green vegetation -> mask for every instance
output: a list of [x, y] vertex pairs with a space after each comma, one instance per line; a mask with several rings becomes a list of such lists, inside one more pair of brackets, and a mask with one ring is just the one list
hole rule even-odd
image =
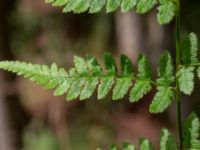
[[[137, 74], [134, 70], [131, 60], [126, 55], [121, 55], [120, 61], [121, 63], [121, 70], [117, 69], [115, 60], [111, 54], [107, 53], [104, 54], [104, 67], [100, 66], [97, 60], [92, 56], [87, 56], [85, 59], [77, 56], [74, 57], [74, 68], [72, 68], [67, 71], [63, 68], [59, 69], [55, 63], [48, 67], [45, 65], [36, 65], [29, 63], [14, 61], [0, 61], [0, 68], [20, 75], [33, 81], [47, 89], [55, 89], [54, 94], [56, 96], [66, 94], [66, 98], [68, 101], [76, 99], [84, 100], [92, 96], [92, 95], [97, 88], [97, 95], [98, 99], [105, 98], [112, 88], [112, 99], [117, 100], [122, 99], [128, 92], [130, 102], [137, 102], [146, 94], [151, 90], [153, 86], [157, 89], [157, 91], [148, 110], [152, 113], [163, 113], [174, 99], [177, 103], [177, 108], [179, 132], [179, 146], [177, 146], [175, 139], [167, 129], [163, 129], [161, 133], [160, 144], [160, 150], [199, 150], [200, 148], [199, 134], [200, 124], [199, 120], [195, 113], [191, 113], [189, 117], [186, 120], [183, 128], [181, 116], [181, 101], [180, 96], [181, 92], [187, 95], [191, 95], [194, 89], [194, 83], [195, 71], [200, 79], [200, 63], [197, 56], [198, 50], [198, 45], [197, 36], [193, 33], [188, 34], [183, 42], [180, 41], [180, 0], [101, 0], [46, 0], [47, 3], [50, 3], [54, 6], [63, 6], [63, 12], [83, 13], [84, 12], [95, 13], [101, 11], [105, 6], [106, 12], [112, 12], [121, 7], [122, 12], [127, 12], [133, 10], [134, 7], [137, 12], [142, 14], [148, 12], [155, 6], [157, 7], [158, 11], [157, 19], [160, 24], [166, 24], [170, 22], [175, 18], [176, 22], [176, 57], [175, 61], [177, 66], [173, 66], [173, 61], [170, 53], [166, 50], [162, 55], [158, 67], [158, 76], [156, 80], [153, 80], [151, 76], [151, 70], [149, 62], [144, 54], [138, 57], [138, 69]], [[143, 138], [139, 140], [140, 150], [153, 150], [154, 148], [149, 140]], [[123, 150], [133, 150], [136, 148], [133, 145], [126, 143], [122, 147]], [[117, 146], [111, 145], [110, 150], [118, 150]]]

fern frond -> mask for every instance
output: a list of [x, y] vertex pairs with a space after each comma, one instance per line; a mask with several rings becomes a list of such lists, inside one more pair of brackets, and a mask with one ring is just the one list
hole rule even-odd
[[[158, 2], [158, 0], [45, 0], [47, 4], [48, 3], [51, 3], [53, 6], [58, 7], [63, 7], [63, 12], [68, 12], [81, 13], [85, 12], [94, 13], [101, 11], [104, 7], [106, 10], [106, 12], [111, 12], [116, 11], [120, 6], [123, 13], [124, 12], [128, 12], [132, 10], [136, 7], [136, 11], [141, 14], [143, 14], [151, 10]], [[165, 1], [160, 0], [159, 3], [160, 1], [158, 8], [159, 11], [158, 16], [158, 22], [161, 24], [166, 24], [173, 20], [174, 17], [177, 9], [176, 4], [173, 0], [169, 0]]]
[[195, 113], [191, 113], [187, 119], [186, 118], [184, 129], [184, 133], [183, 138], [184, 136], [183, 143], [185, 150], [192, 149], [190, 150], [195, 150], [199, 148], [200, 146], [199, 136], [200, 130], [200, 123], [199, 119]]
[[174, 81], [173, 72], [173, 68], [171, 65], [172, 62], [169, 53], [165, 52], [161, 58], [161, 61], [159, 67], [159, 78], [156, 82], [151, 80], [151, 72], [150, 63], [144, 55], [140, 55], [138, 61], [138, 72], [136, 76], [134, 74], [133, 65], [130, 59], [126, 55], [121, 55], [121, 69], [120, 74], [116, 65], [115, 60], [110, 53], [105, 53], [104, 58], [105, 70], [100, 66], [95, 58], [91, 56], [89, 56], [85, 59], [74, 55], [74, 67], [69, 70], [70, 71], [65, 71], [63, 68], [59, 69], [56, 64], [52, 64], [50, 68], [45, 65], [35, 65], [28, 63], [16, 61], [0, 61], [0, 68], [15, 73], [31, 80], [48, 89], [54, 89], [54, 96], [60, 96], [66, 94], [66, 100], [73, 100], [79, 98], [80, 100], [84, 100], [92, 96], [97, 88], [97, 95], [98, 99], [103, 99], [112, 89], [112, 99], [117, 100], [121, 99], [130, 91], [130, 101], [135, 102], [142, 98], [146, 94], [152, 89], [152, 85], [155, 85], [157, 87], [158, 91], [150, 107], [151, 112], [156, 113], [164, 111], [171, 102], [173, 98], [173, 94], [172, 87], [169, 85]]

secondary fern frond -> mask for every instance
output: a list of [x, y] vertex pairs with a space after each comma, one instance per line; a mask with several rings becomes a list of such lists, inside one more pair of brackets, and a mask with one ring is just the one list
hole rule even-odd
[[[186, 120], [184, 125], [183, 142], [183, 150], [199, 150], [200, 148], [200, 142], [199, 138], [200, 130], [200, 123], [199, 119], [195, 113], [191, 113], [187, 119]], [[164, 128], [163, 128], [161, 132], [160, 139], [160, 150], [178, 150], [178, 146], [177, 145], [174, 136], [170, 133], [168, 129]], [[139, 144], [140, 150], [154, 150], [154, 148], [152, 144], [148, 139], [142, 138], [139, 140]], [[120, 149], [115, 145], [111, 145], [109, 150], [135, 150], [135, 149], [134, 145], [128, 143], [124, 143], [126, 144], [123, 144], [122, 149]], [[100, 150], [102, 149], [98, 149], [96, 150]]]
[[52, 5], [58, 7], [62, 6], [63, 8], [63, 12], [68, 12], [81, 13], [85, 12], [94, 13], [101, 11], [105, 6], [106, 12], [112, 12], [116, 10], [120, 7], [121, 7], [122, 12], [128, 12], [132, 10], [136, 7], [136, 11], [141, 14], [145, 13], [149, 11], [157, 4], [159, 4], [158, 7], [158, 11], [159, 11], [157, 16], [159, 24], [166, 24], [173, 20], [174, 17], [176, 13], [177, 7], [176, 3], [172, 0], [123, 0], [45, 0], [47, 4], [48, 3], [52, 3]]
[[[166, 129], [164, 128], [161, 133], [160, 140], [160, 150], [177, 150], [177, 146], [174, 138], [170, 132]], [[142, 138], [139, 140], [139, 144], [140, 150], [153, 150], [155, 149], [151, 142], [148, 139]], [[110, 150], [135, 150], [135, 146], [131, 144], [127, 143], [125, 143], [122, 145], [122, 149], [120, 149], [115, 145], [111, 145], [109, 149]], [[102, 149], [98, 149], [96, 150], [100, 150]]]
[[31, 80], [43, 86], [48, 89], [55, 89], [54, 94], [55, 96], [59, 96], [65, 94], [67, 100], [73, 100], [79, 97], [81, 101], [92, 96], [97, 88], [97, 95], [98, 99], [103, 99], [112, 89], [112, 99], [115, 100], [121, 99], [128, 93], [130, 88], [130, 101], [135, 102], [142, 98], [146, 94], [152, 89], [152, 85], [156, 86], [158, 90], [150, 107], [150, 111], [153, 113], [163, 112], [170, 104], [173, 98], [174, 94], [172, 90], [171, 84], [174, 80], [172, 62], [171, 57], [169, 53], [165, 52], [161, 58], [159, 69], [159, 79], [155, 82], [151, 80], [151, 72], [150, 63], [144, 55], [140, 55], [138, 61], [138, 72], [135, 77], [133, 70], [133, 65], [130, 59], [126, 55], [121, 55], [121, 70], [119, 74], [115, 61], [115, 60], [110, 53], [105, 53], [104, 58], [105, 70], [100, 66], [95, 58], [89, 55], [86, 59], [76, 56], [74, 58], [74, 68], [72, 68], [68, 71], [65, 71], [63, 68], [59, 69], [56, 64], [52, 64], [50, 68], [45, 65], [33, 65], [33, 64], [16, 61], [4, 61], [0, 62], [0, 69], [8, 70]]

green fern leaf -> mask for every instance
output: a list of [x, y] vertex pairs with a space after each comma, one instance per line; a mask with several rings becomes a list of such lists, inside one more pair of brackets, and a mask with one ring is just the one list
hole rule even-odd
[[[29, 63], [28, 64], [23, 62], [15, 61], [3, 61], [1, 62], [0, 63], [0, 68], [6, 70], [10, 71], [17, 74], [18, 75], [24, 76], [26, 78], [30, 78], [30, 80], [36, 82], [37, 84], [44, 85], [48, 85], [49, 82], [59, 77], [61, 80], [68, 76], [67, 72], [63, 71], [63, 69], [57, 70], [57, 66], [54, 64], [53, 63], [50, 69], [47, 66], [43, 65], [44, 66], [37, 65], [33, 65]], [[59, 80], [55, 80], [57, 81], [54, 86], [56, 86], [59, 84]], [[45, 75], [45, 79], [44, 77]]]
[[141, 79], [150, 79], [151, 75], [151, 70], [149, 61], [147, 60], [146, 56], [142, 55], [140, 55], [138, 59], [138, 73], [137, 77]]
[[116, 84], [113, 90], [112, 100], [113, 98], [113, 100], [117, 100], [123, 98], [128, 91], [132, 84], [132, 80], [131, 78], [123, 77], [122, 78], [118, 78], [116, 81]]
[[73, 9], [74, 13], [80, 13], [84, 12], [88, 10], [90, 6], [91, 0], [76, 0], [78, 1], [74, 7]]
[[149, 81], [137, 81], [132, 89], [130, 93], [130, 102], [136, 102], [138, 101], [152, 89], [152, 87]]
[[192, 33], [190, 33], [186, 38], [184, 41], [182, 51], [183, 55], [182, 53], [182, 60], [184, 64], [184, 65], [188, 66], [190, 65], [198, 62], [197, 57], [198, 46], [197, 45], [197, 38], [196, 34]]
[[166, 0], [168, 1], [161, 1], [161, 4], [158, 8], [158, 12], [159, 10], [157, 17], [159, 24], [167, 24], [172, 21], [176, 14], [176, 12], [177, 8], [175, 3], [171, 0]]
[[168, 87], [160, 86], [161, 87], [157, 87], [158, 92], [156, 94], [154, 97], [149, 109], [150, 112], [153, 113], [160, 113], [164, 111], [171, 103], [174, 97], [174, 93], [172, 89]]
[[110, 53], [106, 52], [105, 54], [104, 52], [104, 61], [107, 71], [108, 69], [108, 74], [111, 75], [116, 75], [117, 74], [117, 70], [116, 63], [114, 58]]
[[171, 103], [174, 97], [174, 93], [170, 87], [168, 86], [174, 82], [173, 69], [172, 61], [171, 56], [168, 52], [164, 52], [160, 59], [158, 71], [158, 73], [159, 79], [158, 77], [157, 82], [160, 86], [157, 87], [157, 89], [158, 91], [154, 97], [152, 102], [150, 106], [150, 112], [155, 113], [160, 113], [164, 111]]
[[113, 100], [117, 100], [123, 98], [125, 96], [129, 89], [132, 85], [133, 69], [133, 65], [130, 59], [125, 55], [121, 55], [120, 59], [121, 61], [121, 75], [122, 73], [121, 77], [117, 78], [116, 82], [116, 86], [115, 84], [113, 91], [113, 97], [112, 95]]
[[121, 0], [107, 0], [106, 11], [108, 12], [112, 12], [116, 10], [120, 5], [121, 4]]
[[127, 56], [122, 54], [120, 57], [121, 67], [121, 71], [123, 76], [133, 76], [134, 75], [133, 70], [133, 66], [132, 62]]
[[184, 129], [184, 133], [183, 138], [184, 136], [183, 142], [184, 148], [187, 149], [196, 150], [196, 147], [200, 147], [199, 146], [200, 141], [198, 140], [200, 131], [200, 123], [199, 119], [195, 113], [191, 113], [187, 119], [186, 118]]
[[89, 12], [91, 13], [95, 13], [100, 11], [105, 5], [106, 4], [106, 0], [92, 0], [90, 6]]
[[138, 61], [138, 74], [137, 76], [139, 80], [137, 80], [134, 86], [131, 90], [130, 95], [130, 100], [131, 102], [135, 102], [142, 98], [142, 97], [150, 91], [152, 87], [150, 83], [151, 72], [150, 65], [149, 61], [148, 61], [144, 55], [140, 55]]
[[64, 81], [59, 85], [58, 86], [55, 90], [54, 95], [55, 96], [60, 96], [67, 92], [69, 89], [72, 82], [72, 80], [70, 79], [65, 79], [65, 81]]
[[96, 58], [95, 58], [92, 56], [87, 56], [86, 60], [87, 58], [87, 60], [86, 64], [87, 62], [88, 72], [90, 72], [92, 76], [101, 76], [103, 72], [103, 71], [101, 67], [97, 61]]
[[114, 82], [114, 77], [104, 77], [106, 78], [102, 78], [99, 86], [98, 87], [98, 99], [102, 99], [105, 98], [105, 97], [111, 89], [115, 81]]
[[174, 79], [173, 71], [173, 67], [171, 55], [166, 51], [167, 52], [164, 52], [160, 59], [158, 71], [159, 80], [158, 78], [157, 83], [163, 85], [168, 86], [173, 83], [175, 78]]
[[67, 13], [65, 12], [69, 12], [73, 11], [78, 2], [78, 0], [68, 0], [68, 1], [64, 8], [63, 7], [63, 12]]
[[177, 76], [180, 90], [184, 93], [184, 94], [189, 95], [191, 94], [194, 88], [194, 72], [193, 74], [194, 67], [183, 67], [177, 72]]
[[142, 138], [142, 140], [141, 138], [139, 144], [140, 142], [140, 150], [154, 150], [154, 148], [150, 141], [147, 139]]
[[83, 86], [85, 83], [85, 78], [77, 78], [79, 79], [74, 79], [71, 84], [71, 86], [67, 94], [67, 95], [66, 99], [70, 101], [71, 100], [73, 100], [79, 97], [81, 93]]
[[169, 132], [168, 130], [164, 128], [162, 131], [161, 135], [160, 146], [160, 150], [177, 150], [177, 148], [174, 138]]
[[132, 145], [128, 143], [123, 143], [123, 150], [135, 150], [135, 149], [134, 145]]
[[131, 10], [131, 9], [137, 5], [138, 0], [122, 0], [121, 6], [122, 12], [127, 12]]
[[113, 88], [112, 96], [113, 100], [117, 100], [123, 98], [128, 92], [131, 87], [134, 79], [136, 82], [130, 93], [130, 100], [135, 101], [139, 100], [144, 95], [152, 89], [151, 83], [153, 83], [150, 78], [151, 76], [150, 64], [144, 55], [140, 55], [138, 62], [138, 72], [137, 77], [134, 77], [133, 69], [133, 65], [130, 59], [126, 55], [121, 55], [121, 69], [120, 76], [117, 72], [117, 68], [116, 65], [115, 60], [111, 54], [107, 53], [104, 54], [105, 72], [100, 66], [95, 58], [89, 55], [86, 59], [76, 56], [74, 58], [74, 68], [71, 68], [67, 73], [63, 68], [59, 69], [56, 64], [52, 64], [50, 68], [45, 65], [35, 65], [17, 61], [4, 61], [0, 62], [0, 68], [5, 70], [10, 71], [29, 79], [48, 89], [55, 89], [54, 94], [55, 96], [59, 96], [65, 94], [67, 100], [73, 100], [79, 98], [82, 100], [86, 99], [92, 96], [97, 88], [98, 93], [97, 95], [98, 99], [104, 98], [111, 90]]
[[142, 14], [147, 12], [152, 9], [155, 5], [156, 3], [157, 5], [157, 0], [139, 0], [138, 4], [137, 5], [137, 12]]
[[83, 100], [88, 98], [91, 97], [91, 96], [94, 92], [99, 82], [97, 77], [89, 77], [87, 78], [86, 79], [85, 84], [81, 92], [80, 96], [80, 100]]
[[77, 73], [80, 74], [84, 75], [87, 74], [87, 69], [88, 71], [87, 66], [87, 65], [84, 59], [80, 57], [76, 56], [74, 56], [74, 63]]

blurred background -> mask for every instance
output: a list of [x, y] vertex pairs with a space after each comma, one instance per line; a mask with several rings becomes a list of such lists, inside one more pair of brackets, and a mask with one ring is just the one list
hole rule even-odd
[[[98, 147], [105, 148], [112, 143], [120, 144], [124, 141], [137, 144], [138, 137], [149, 138], [158, 149], [160, 131], [163, 126], [169, 128], [177, 137], [176, 114], [176, 106], [174, 102], [164, 114], [154, 115], [148, 113], [148, 107], [155, 92], [155, 89], [136, 104], [129, 103], [128, 96], [123, 100], [113, 102], [110, 95], [101, 101], [96, 101], [96, 94], [87, 101], [81, 101], [66, 102], [65, 97], [53, 97], [52, 91], [47, 91], [33, 83], [9, 73], [0, 71], [0, 150], [93, 150]], [[61, 13], [60, 9], [56, 9], [44, 3], [44, 0], [0, 0], [0, 60], [18, 60], [50, 65], [53, 62], [68, 69], [73, 65], [73, 55], [83, 56], [90, 54], [94, 55], [101, 63], [103, 51], [109, 51], [119, 60], [120, 53], [124, 53], [130, 57], [136, 66], [137, 56], [140, 53], [146, 54], [151, 61], [151, 65], [154, 71], [154, 77], [156, 77], [156, 71], [160, 54], [166, 49], [170, 51], [174, 57], [175, 52], [174, 37], [174, 22], [168, 25], [163, 26], [159, 26], [156, 20], [157, 9], [156, 9], [145, 15], [139, 15], [133, 12], [123, 14], [119, 11], [109, 14], [102, 13], [94, 14], [86, 14], [75, 15], [70, 13], [66, 14]], [[200, 0], [182, 0], [181, 28], [181, 32], [182, 38], [186, 33], [193, 32], [200, 33]], [[183, 96], [183, 102], [182, 106], [183, 112], [183, 117], [187, 116], [189, 112], [194, 111], [200, 116], [200, 92], [198, 92], [200, 88], [199, 79], [195, 84], [196, 88], [191, 97]]]

